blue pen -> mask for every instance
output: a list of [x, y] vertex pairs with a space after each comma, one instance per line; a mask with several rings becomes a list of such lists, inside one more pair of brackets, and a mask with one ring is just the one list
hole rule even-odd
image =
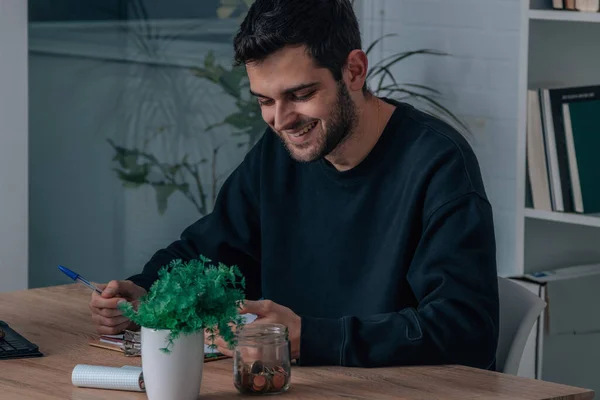
[[62, 272], [75, 281], [80, 283], [95, 291], [99, 294], [102, 294], [102, 291], [88, 281], [80, 275], [74, 272], [63, 266], [59, 265], [58, 267]]

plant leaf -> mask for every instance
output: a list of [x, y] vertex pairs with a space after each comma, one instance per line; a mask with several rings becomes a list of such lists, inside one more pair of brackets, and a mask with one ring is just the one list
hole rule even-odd
[[423, 55], [435, 55], [444, 56], [449, 55], [448, 53], [436, 50], [430, 49], [418, 49], [420, 50], [415, 50], [403, 52], [399, 52], [394, 54], [391, 54], [385, 57], [378, 61], [375, 65], [379, 65], [384, 64], [397, 57], [404, 56], [403, 59], [416, 55], [422, 54]]
[[166, 165], [166, 169], [169, 174], [174, 175], [182, 168], [182, 164], [176, 164], [174, 165]]
[[159, 214], [163, 215], [167, 207], [168, 199], [179, 187], [178, 185], [168, 184], [153, 184], [156, 194], [156, 198]]
[[393, 36], [397, 36], [397, 34], [393, 33], [389, 34], [387, 34], [380, 37], [371, 43], [365, 52], [368, 55], [377, 44], [378, 43], [384, 39], [384, 38]]
[[129, 169], [134, 169], [137, 165], [138, 155], [136, 154], [129, 153], [123, 157], [123, 162], [122, 164], [124, 168]]
[[218, 18], [223, 19], [229, 18], [233, 13], [235, 11], [236, 7], [228, 6], [220, 6], [222, 7], [218, 7], [216, 11]]
[[206, 68], [209, 68], [213, 66], [215, 61], [215, 56], [213, 52], [214, 51], [209, 51], [206, 55], [204, 60], [204, 64]]
[[422, 54], [431, 55], [446, 55], [446, 53], [443, 53], [438, 51], [426, 49], [420, 49], [422, 50], [410, 51], [399, 54], [390, 61], [388, 61], [385, 65], [385, 67], [389, 67], [411, 56]]
[[370, 70], [367, 74], [367, 79], [372, 75], [376, 75], [386, 69], [409, 57], [416, 55], [447, 55], [447, 53], [441, 52], [435, 50], [423, 49], [411, 51], [394, 54], [386, 57], [375, 64]]
[[115, 168], [114, 170], [116, 171], [120, 180], [124, 182], [139, 184], [149, 183], [147, 179], [147, 174], [148, 176], [150, 170], [149, 165], [145, 164], [144, 165], [140, 165], [136, 168], [130, 171], [127, 171], [120, 169]]
[[418, 88], [440, 95], [442, 94], [441, 92], [435, 89], [424, 85], [416, 84], [405, 83], [400, 85], [406, 86]]
[[240, 82], [243, 77], [239, 73], [227, 71], [221, 77], [219, 81], [224, 91], [228, 94], [236, 98], [240, 98]]
[[395, 86], [399, 85], [394, 76], [388, 68], [383, 67], [379, 67], [380, 71], [381, 69], [382, 74], [377, 85], [377, 90], [375, 91], [381, 91], [382, 85], [384, 80], [386, 76], [389, 76], [392, 81], [394, 86]]
[[124, 181], [122, 185], [123, 185], [123, 187], [132, 189], [136, 189], [143, 185], [143, 183], [136, 183], [132, 182]]
[[392, 84], [378, 88], [378, 90], [383, 91], [390, 91], [394, 89], [400, 89], [404, 86], [417, 88], [433, 93], [437, 95], [441, 95], [442, 93], [435, 89], [424, 85], [416, 84], [405, 83], [402, 83], [398, 84]]
[[430, 104], [435, 108], [441, 111], [452, 119], [456, 123], [467, 132], [470, 133], [470, 130], [466, 124], [465, 124], [448, 109], [437, 101], [426, 95], [425, 95], [405, 89], [394, 89], [393, 92], [402, 92], [414, 97], [421, 99]]
[[240, 303], [244, 300], [244, 291], [245, 283], [237, 266], [228, 267], [222, 264], [217, 267], [200, 254], [198, 258], [185, 262], [178, 258], [158, 270], [158, 278], [140, 300], [136, 311], [128, 301], [118, 306], [129, 319], [141, 326], [157, 329], [170, 329], [167, 346], [162, 348], [165, 353], [169, 353], [180, 335], [185, 335], [206, 330], [209, 334], [208, 341], [214, 341], [215, 329], [219, 329], [219, 334], [223, 337], [230, 348], [235, 344], [236, 338], [232, 330], [233, 326], [241, 327], [245, 324], [238, 312]]
[[236, 112], [229, 115], [225, 118], [224, 122], [233, 126], [239, 129], [244, 129], [249, 127], [249, 120], [245, 114], [240, 112]]

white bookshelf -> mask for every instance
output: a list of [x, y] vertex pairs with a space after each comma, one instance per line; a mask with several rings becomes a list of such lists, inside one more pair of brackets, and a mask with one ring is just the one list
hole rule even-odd
[[600, 23], [600, 13], [582, 12], [565, 11], [553, 10], [529, 10], [529, 16], [530, 20], [564, 21], [581, 22]]
[[515, 272], [527, 273], [582, 263], [600, 262], [600, 216], [538, 210], [525, 207], [527, 89], [542, 86], [571, 86], [600, 84], [600, 13], [552, 10], [552, 0], [521, 0], [521, 19], [519, 61], [519, 87], [517, 165], [517, 224], [515, 250]]
[[582, 215], [570, 213], [557, 212], [527, 208], [526, 208], [524, 212], [525, 217], [530, 219], [537, 220], [558, 222], [577, 225], [600, 228], [600, 216], [586, 215]]

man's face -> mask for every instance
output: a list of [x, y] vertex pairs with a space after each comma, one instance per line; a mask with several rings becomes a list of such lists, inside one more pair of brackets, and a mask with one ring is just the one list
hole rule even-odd
[[303, 47], [286, 47], [258, 63], [250, 63], [246, 66], [252, 92], [257, 98], [261, 107], [262, 117], [280, 138], [290, 154], [296, 161], [309, 162], [326, 156], [345, 138], [350, 134], [357, 122], [357, 113], [356, 108], [343, 80], [337, 83], [328, 69], [318, 68]]

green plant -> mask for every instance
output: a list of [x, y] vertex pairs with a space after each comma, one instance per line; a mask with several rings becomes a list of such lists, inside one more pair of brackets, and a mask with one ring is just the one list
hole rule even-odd
[[255, 0], [220, 0], [220, 5], [216, 10], [218, 17], [222, 19], [229, 18], [234, 16], [243, 17], [246, 13], [254, 1]]
[[135, 323], [143, 327], [160, 330], [169, 330], [167, 347], [161, 349], [164, 353], [169, 353], [176, 339], [182, 334], [187, 335], [205, 330], [209, 333], [210, 348], [216, 348], [214, 342], [217, 332], [231, 348], [235, 343], [235, 335], [232, 327], [243, 327], [243, 319], [239, 312], [239, 307], [244, 298], [245, 280], [236, 266], [212, 265], [210, 258], [201, 257], [185, 262], [178, 258], [159, 270], [159, 278], [151, 287], [148, 293], [140, 299], [136, 310], [131, 302], [125, 302], [119, 306], [125, 316]]
[[[116, 145], [113, 140], [108, 139], [109, 144], [113, 147], [115, 154], [112, 159], [119, 165], [115, 170], [124, 187], [131, 188], [137, 188], [143, 185], [151, 185], [155, 190], [159, 214], [166, 212], [168, 198], [177, 191], [181, 192], [195, 206], [199, 213], [204, 214], [208, 213], [207, 198], [200, 176], [200, 166], [208, 161], [204, 159], [197, 162], [189, 162], [185, 155], [180, 162], [172, 163], [161, 162], [156, 156], [151, 153], [134, 148], [132, 149]], [[216, 156], [219, 146], [213, 149], [213, 163], [212, 167], [213, 175], [213, 202], [217, 192], [216, 187], [217, 178], [215, 174], [215, 168]], [[194, 181], [197, 192], [194, 192], [188, 180]]]
[[253, 146], [267, 127], [262, 117], [260, 108], [257, 100], [249, 95], [249, 83], [245, 67], [241, 66], [232, 66], [227, 68], [217, 63], [213, 53], [209, 52], [206, 56], [204, 61], [204, 65], [192, 68], [191, 71], [196, 77], [207, 80], [220, 87], [225, 95], [231, 97], [235, 101], [236, 111], [226, 116], [221, 122], [207, 126], [206, 132], [220, 126], [227, 125], [233, 129], [232, 134], [246, 136], [248, 139], [247, 146]]
[[[206, 140], [209, 147], [202, 157], [181, 153], [177, 149], [182, 136], [200, 133], [207, 133], [219, 126], [227, 125], [236, 127], [235, 135], [248, 140], [237, 145], [243, 147], [253, 145], [265, 128], [258, 105], [243, 93], [245, 72], [243, 67], [224, 68], [216, 62], [212, 51], [208, 52], [202, 65], [193, 68], [172, 66], [164, 51], [166, 46], [191, 27], [186, 26], [174, 32], [161, 32], [161, 27], [149, 19], [145, 0], [131, 0], [131, 10], [137, 21], [126, 29], [136, 56], [146, 59], [149, 63], [132, 63], [134, 69], [131, 74], [138, 79], [131, 79], [111, 114], [112, 117], [123, 115], [124, 125], [128, 128], [119, 140], [106, 139], [114, 153], [112, 160], [115, 164], [113, 168], [124, 187], [134, 189], [147, 185], [154, 189], [159, 214], [165, 214], [169, 198], [176, 193], [181, 193], [195, 208], [199, 214], [204, 215], [210, 212], [216, 200], [220, 185], [236, 165], [230, 165], [222, 171], [218, 169], [219, 153], [232, 142], [230, 138], [219, 140]], [[183, 70], [207, 83], [216, 85], [234, 99], [236, 110], [225, 118], [223, 122], [213, 123], [202, 105], [202, 96], [207, 85], [191, 85]], [[254, 0], [221, 0], [216, 13], [220, 19], [243, 17]], [[188, 120], [201, 120], [199, 126], [192, 126]], [[198, 154], [201, 146], [197, 146], [190, 152]], [[247, 125], [248, 120], [255, 121], [254, 125]]]
[[[464, 132], [469, 132], [469, 127], [465, 124], [437, 99], [442, 95], [439, 91], [426, 85], [400, 82], [392, 72], [392, 68], [401, 62], [417, 55], [447, 56], [448, 54], [440, 51], [428, 49], [420, 49], [416, 50], [396, 53], [381, 59], [371, 67], [367, 74], [367, 83], [373, 93], [378, 96], [383, 96], [393, 98], [399, 101], [415, 100], [424, 103], [427, 107], [431, 107], [434, 114], [443, 119], [449, 118], [449, 122], [457, 124]], [[373, 50], [384, 38], [389, 37], [398, 36], [395, 34], [387, 34], [375, 40], [365, 51], [368, 56]]]

